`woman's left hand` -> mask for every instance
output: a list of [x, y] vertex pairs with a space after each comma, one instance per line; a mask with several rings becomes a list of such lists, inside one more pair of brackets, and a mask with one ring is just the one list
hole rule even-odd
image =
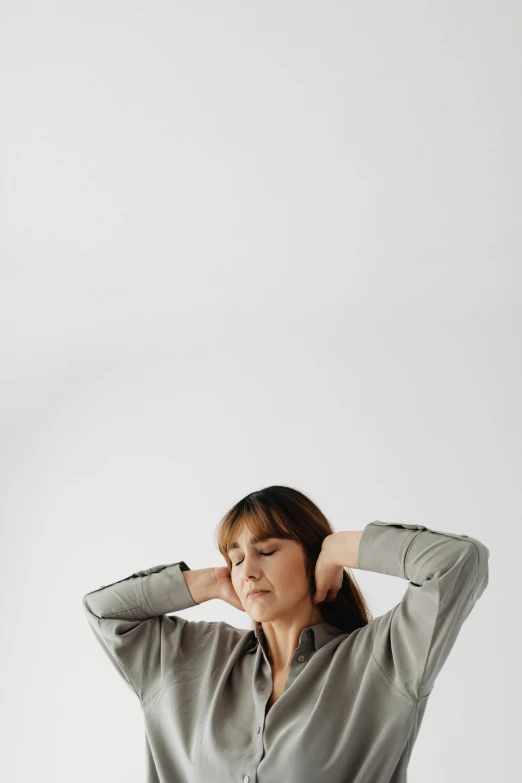
[[334, 601], [338, 592], [342, 585], [343, 579], [344, 568], [335, 563], [331, 552], [325, 544], [328, 538], [326, 536], [315, 567], [315, 575], [316, 591], [313, 597], [313, 603], [330, 602]]

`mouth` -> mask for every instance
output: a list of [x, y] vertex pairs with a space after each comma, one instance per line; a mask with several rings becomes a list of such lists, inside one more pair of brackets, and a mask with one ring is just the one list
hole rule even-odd
[[253, 598], [264, 595], [270, 591], [264, 590], [254, 590], [256, 591], [249, 592], [246, 597], [251, 597]]

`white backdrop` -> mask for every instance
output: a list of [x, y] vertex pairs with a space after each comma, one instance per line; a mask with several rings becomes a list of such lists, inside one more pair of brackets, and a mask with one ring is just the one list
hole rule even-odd
[[[184, 559], [192, 569], [225, 564], [215, 545], [215, 527], [225, 511], [243, 495], [271, 484], [286, 484], [309, 494], [338, 530], [357, 529], [376, 519], [417, 524], [478, 537], [491, 549], [489, 586], [466, 622], [434, 688], [409, 766], [412, 783], [508, 781], [520, 767], [520, 617], [522, 429], [521, 78], [522, 10], [517, 2], [244, 2], [3, 1], [1, 7], [1, 394], [2, 728], [1, 779], [14, 783], [140, 782], [144, 780], [144, 725], [135, 697], [109, 664], [88, 626], [82, 607], [83, 594], [148, 567]], [[353, 570], [374, 617], [393, 607], [407, 589], [404, 579]], [[249, 616], [216, 599], [180, 613], [190, 619], [216, 619], [249, 629]]]

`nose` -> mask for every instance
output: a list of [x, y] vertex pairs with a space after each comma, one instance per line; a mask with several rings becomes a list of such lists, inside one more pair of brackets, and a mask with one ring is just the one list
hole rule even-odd
[[255, 565], [255, 561], [254, 557], [250, 563], [251, 558], [247, 555], [245, 555], [242, 565], [244, 572], [244, 580], [246, 584], [252, 585], [246, 589], [256, 589], [256, 585], [260, 578], [261, 570], [259, 564]]

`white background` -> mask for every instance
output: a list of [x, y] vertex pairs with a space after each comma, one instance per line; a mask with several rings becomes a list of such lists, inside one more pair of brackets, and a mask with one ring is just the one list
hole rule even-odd
[[[476, 536], [491, 549], [489, 586], [468, 619], [435, 685], [408, 769], [412, 783], [507, 781], [520, 769], [520, 618], [522, 429], [521, 76], [522, 12], [518, 2], [229, 2], [137, 2], [133, 1], [17, 2], [1, 7], [1, 361], [0, 365], [2, 613], [2, 745], [0, 777], [10, 783], [144, 781], [144, 725], [135, 697], [109, 664], [88, 626], [82, 607], [83, 594], [150, 566], [184, 559], [192, 569], [225, 564], [215, 545], [215, 525], [239, 497], [273, 483], [293, 486], [313, 498], [337, 530], [360, 529], [376, 518]], [[407, 588], [402, 579], [358, 570], [353, 572], [375, 616], [393, 607]], [[249, 629], [249, 616], [215, 599], [182, 613], [188, 619], [220, 619]]]

